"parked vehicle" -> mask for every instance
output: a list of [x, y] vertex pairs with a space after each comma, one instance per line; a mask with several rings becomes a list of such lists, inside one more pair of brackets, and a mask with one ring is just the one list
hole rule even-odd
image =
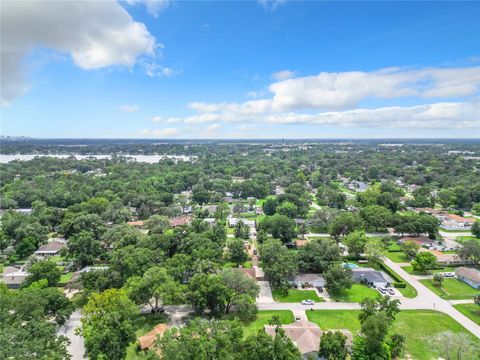
[[395, 295], [395, 291], [391, 288], [388, 288], [386, 289], [389, 295], [393, 296]]
[[309, 299], [306, 300], [303, 300], [301, 303], [304, 305], [314, 305], [314, 301]]
[[455, 277], [455, 273], [449, 272], [450, 273], [445, 273], [442, 275], [446, 278], [451, 278]]
[[378, 287], [377, 290], [383, 295], [387, 294], [387, 289], [386, 289], [382, 287]]

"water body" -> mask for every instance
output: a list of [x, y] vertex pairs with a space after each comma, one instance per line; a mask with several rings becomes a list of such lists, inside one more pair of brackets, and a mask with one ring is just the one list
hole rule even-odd
[[[82, 160], [90, 158], [101, 159], [111, 159], [112, 155], [107, 154], [99, 155], [85, 155], [73, 154], [69, 155], [63, 154], [20, 154], [10, 155], [0, 154], [0, 163], [4, 164], [15, 160], [22, 161], [27, 161], [32, 160], [37, 157], [50, 157], [54, 158], [65, 159], [73, 156], [77, 160]], [[129, 158], [132, 161], [146, 163], [157, 163], [162, 160], [169, 159], [176, 161], [180, 161], [191, 162], [197, 159], [197, 156], [175, 155], [122, 155]]]

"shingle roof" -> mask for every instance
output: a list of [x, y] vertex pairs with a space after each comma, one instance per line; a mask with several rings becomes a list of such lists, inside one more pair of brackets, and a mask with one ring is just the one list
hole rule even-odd
[[143, 350], [145, 349], [149, 349], [154, 343], [156, 339], [157, 335], [162, 336], [168, 329], [168, 325], [163, 323], [156, 325], [153, 330], [152, 330], [146, 334], [138, 338], [139, 347]]
[[480, 284], [480, 271], [476, 269], [472, 268], [462, 267], [458, 267], [455, 272], [457, 276], [459, 276], [463, 277]]
[[57, 241], [53, 241], [39, 247], [36, 253], [42, 252], [46, 252], [59, 251], [65, 247], [65, 244], [61, 242]]

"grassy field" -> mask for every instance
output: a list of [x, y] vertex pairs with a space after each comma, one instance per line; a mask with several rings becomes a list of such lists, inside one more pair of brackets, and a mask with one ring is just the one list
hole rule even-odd
[[463, 242], [472, 240], [476, 241], [480, 243], [480, 238], [476, 238], [475, 236], [459, 236], [458, 238], [457, 236], [455, 240], [460, 243], [464, 243]]
[[[226, 262], [223, 266], [223, 268], [237, 268], [237, 265], [232, 262]], [[243, 265], [242, 267], [245, 268], [252, 268], [253, 266], [251, 261], [246, 261]]]
[[478, 291], [466, 284], [456, 279], [446, 278], [443, 282], [441, 288], [434, 285], [432, 280], [420, 280], [421, 283], [438, 295], [443, 298], [448, 300], [471, 299]]
[[458, 305], [453, 305], [454, 307], [466, 316], [479, 325], [480, 325], [480, 306], [479, 306], [475, 304], [456, 304]]
[[65, 284], [69, 282], [72, 278], [73, 276], [73, 272], [70, 272], [66, 274], [62, 274], [59, 281], [60, 284]]
[[406, 255], [402, 252], [393, 252], [389, 251], [386, 255], [389, 259], [396, 263], [408, 263], [409, 261]]
[[300, 302], [307, 299], [313, 300], [320, 303], [324, 299], [319, 298], [317, 294], [314, 290], [306, 290], [290, 289], [287, 295], [282, 293], [277, 290], [272, 291], [273, 298], [276, 302], [291, 303]]
[[[136, 332], [137, 337], [141, 336], [147, 333], [153, 329], [157, 324], [166, 322], [166, 317], [161, 315], [154, 316], [150, 314], [146, 315], [141, 315], [138, 322]], [[142, 352], [137, 351], [137, 342], [133, 342], [128, 346], [126, 355], [125, 360], [140, 360], [152, 358], [146, 355]]]
[[[423, 310], [404, 310], [397, 315], [392, 331], [398, 333], [406, 335], [406, 350], [410, 353], [411, 357], [417, 360], [431, 360], [431, 351], [428, 339], [438, 333], [449, 330], [456, 333], [464, 333], [471, 337], [472, 340], [480, 344], [480, 341], [449, 316], [435, 311]], [[323, 310], [321, 311], [307, 311], [307, 316], [309, 320], [318, 324], [322, 330], [335, 329], [347, 329], [355, 333], [361, 327], [358, 318], [359, 311], [355, 310]]]
[[368, 297], [371, 298], [375, 298], [380, 295], [378, 291], [361, 284], [353, 284], [351, 289], [345, 290], [340, 294], [333, 297], [335, 301], [348, 302], [359, 302]]
[[256, 320], [251, 322], [244, 327], [244, 336], [245, 338], [251, 335], [255, 334], [266, 325], [267, 325], [269, 321], [274, 315], [279, 316], [281, 324], [288, 324], [294, 322], [294, 317], [293, 313], [289, 310], [269, 310], [267, 311], [258, 311]]
[[[444, 267], [442, 268], [430, 270], [426, 273], [428, 274], [431, 274], [445, 272], [455, 272], [456, 267]], [[401, 268], [410, 274], [415, 275], [426, 275], [415, 271], [414, 271], [412, 266], [405, 266]]]

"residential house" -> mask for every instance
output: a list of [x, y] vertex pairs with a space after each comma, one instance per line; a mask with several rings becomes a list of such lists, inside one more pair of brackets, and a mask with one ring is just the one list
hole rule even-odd
[[321, 287], [321, 288], [325, 287], [325, 280], [322, 275], [310, 273], [306, 273], [308, 274], [300, 274], [289, 280], [290, 284], [296, 287]]
[[305, 240], [297, 239], [295, 242], [295, 246], [298, 248], [306, 245], [309, 241], [310, 240]]
[[357, 283], [363, 283], [369, 286], [374, 288], [383, 287], [387, 287], [391, 285], [393, 281], [390, 277], [383, 272], [375, 270], [372, 268], [365, 268], [360, 267], [351, 269], [353, 274], [353, 281]]
[[145, 223], [144, 221], [129, 221], [131, 222], [127, 222], [127, 224], [136, 228], [142, 229], [144, 227]]
[[[304, 358], [317, 358], [317, 354], [320, 348], [320, 339], [323, 333], [319, 326], [312, 322], [304, 320], [300, 320], [290, 324], [282, 325], [285, 335], [291, 339], [291, 340], [298, 349]], [[346, 330], [331, 330], [334, 331], [341, 331], [347, 338], [346, 345], [350, 350], [352, 346], [353, 337], [350, 331]], [[276, 336], [276, 325], [265, 325], [265, 332], [272, 337]]]
[[229, 227], [232, 228], [236, 226], [239, 221], [239, 219], [237, 218], [235, 218], [230, 215], [227, 218], [227, 222]]
[[8, 266], [3, 269], [1, 280], [2, 283], [6, 284], [7, 288], [12, 289], [18, 289], [24, 280], [29, 274], [22, 267]]
[[169, 222], [170, 226], [175, 227], [191, 224], [191, 217], [185, 216], [179, 216], [181, 217], [176, 217], [169, 219]]
[[44, 245], [42, 245], [36, 250], [34, 254], [37, 256], [42, 257], [46, 257], [55, 256], [59, 254], [60, 250], [61, 250], [66, 247], [66, 244], [65, 239], [58, 238], [58, 239], [52, 241]]
[[442, 222], [441, 227], [447, 230], [470, 230], [476, 220], [473, 218], [465, 218], [461, 216], [454, 214], [448, 214], [444, 220]]
[[447, 266], [474, 265], [474, 261], [468, 259], [464, 259], [460, 258], [457, 254], [453, 253], [444, 253], [440, 251], [436, 250], [433, 250], [421, 248], [418, 250], [422, 252], [427, 251], [433, 254], [436, 258], [439, 265]]
[[169, 328], [167, 324], [162, 323], [157, 325], [151, 330], [151, 331], [144, 335], [138, 338], [137, 339], [137, 343], [140, 350], [146, 351], [150, 349], [154, 350], [155, 346], [155, 341], [158, 337], [162, 337], [163, 335], [168, 329]]
[[205, 218], [202, 220], [211, 226], [216, 223], [216, 219], [214, 218]]
[[480, 290], [480, 272], [478, 269], [463, 267], [458, 267], [455, 272], [456, 275], [458, 279], [466, 283], [472, 287], [476, 289]]
[[398, 243], [412, 242], [420, 246], [425, 247], [429, 247], [437, 245], [437, 241], [429, 238], [430, 237], [425, 236], [421, 235], [423, 236], [414, 237], [410, 237], [406, 236], [399, 239]]

